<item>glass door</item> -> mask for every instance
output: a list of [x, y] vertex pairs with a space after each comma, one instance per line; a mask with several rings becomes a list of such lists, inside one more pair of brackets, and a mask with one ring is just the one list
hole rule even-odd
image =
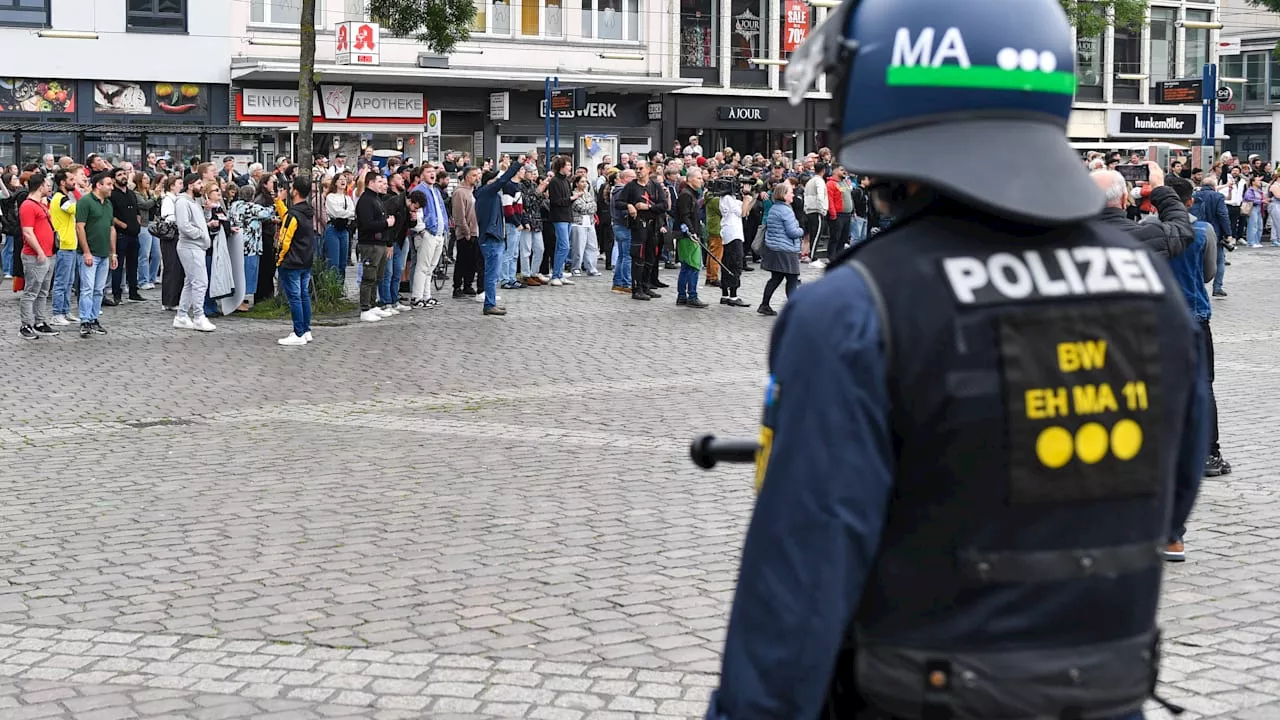
[[21, 137], [21, 144], [18, 163], [24, 166], [31, 163], [40, 163], [42, 158], [46, 154], [51, 154], [58, 158], [64, 156], [73, 156], [73, 135], [69, 133], [23, 133]]

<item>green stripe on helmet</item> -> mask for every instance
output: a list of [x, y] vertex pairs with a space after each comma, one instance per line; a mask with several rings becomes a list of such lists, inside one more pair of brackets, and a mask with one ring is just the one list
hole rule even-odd
[[1068, 95], [1073, 95], [1076, 88], [1076, 78], [1074, 74], [1060, 71], [1048, 72], [1037, 70], [1027, 71], [1019, 69], [1007, 70], [992, 66], [973, 66], [966, 68], [954, 65], [936, 67], [918, 66], [889, 66], [886, 75], [886, 85], [898, 87], [940, 87], [1050, 93]]

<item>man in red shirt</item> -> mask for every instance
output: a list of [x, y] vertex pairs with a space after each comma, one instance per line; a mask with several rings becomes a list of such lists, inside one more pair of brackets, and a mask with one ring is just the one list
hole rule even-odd
[[48, 324], [49, 307], [54, 267], [54, 231], [46, 201], [49, 190], [48, 180], [43, 173], [34, 173], [28, 181], [28, 196], [19, 209], [19, 218], [23, 242], [21, 257], [23, 264], [25, 286], [20, 299], [20, 335], [23, 339], [34, 340], [42, 335], [55, 336], [60, 334]]
[[836, 165], [827, 180], [828, 203], [829, 229], [828, 261], [833, 260], [844, 250], [851, 237], [852, 199], [850, 195], [851, 185], [847, 179], [846, 172], [843, 166]]

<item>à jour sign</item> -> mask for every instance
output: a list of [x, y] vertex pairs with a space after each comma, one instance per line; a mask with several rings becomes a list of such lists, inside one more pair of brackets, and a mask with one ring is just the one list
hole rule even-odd
[[340, 65], [378, 65], [380, 61], [380, 27], [378, 23], [355, 21], [347, 21], [338, 24], [336, 29], [335, 62]]

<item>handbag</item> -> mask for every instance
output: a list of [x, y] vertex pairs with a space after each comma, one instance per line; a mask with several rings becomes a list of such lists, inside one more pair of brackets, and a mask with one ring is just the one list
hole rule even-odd
[[148, 225], [148, 231], [153, 236], [163, 240], [176, 240], [178, 236], [178, 230], [176, 224], [173, 220], [163, 218], [159, 218], [151, 221]]
[[1244, 215], [1251, 215], [1253, 208], [1253, 203], [1250, 201], [1243, 201], [1240, 206], [1240, 213]]
[[765, 235], [765, 227], [763, 222], [758, 228], [751, 244], [751, 250], [756, 255], [760, 255], [765, 247], [764, 243]]

